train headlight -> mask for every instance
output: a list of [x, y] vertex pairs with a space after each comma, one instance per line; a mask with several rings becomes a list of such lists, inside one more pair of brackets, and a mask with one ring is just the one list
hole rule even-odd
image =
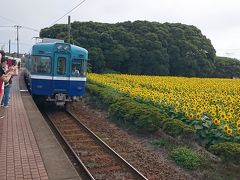
[[63, 48], [66, 52], [67, 51], [70, 49], [70, 46], [68, 45], [64, 45]]
[[57, 46], [57, 50], [62, 50], [63, 49], [63, 45], [59, 44]]
[[70, 45], [68, 44], [57, 44], [56, 47], [58, 51], [69, 51], [70, 49]]

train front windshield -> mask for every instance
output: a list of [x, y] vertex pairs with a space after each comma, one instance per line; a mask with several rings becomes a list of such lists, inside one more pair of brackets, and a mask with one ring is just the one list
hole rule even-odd
[[83, 59], [73, 59], [72, 64], [72, 73], [71, 75], [75, 77], [86, 77], [87, 65], [87, 61]]
[[51, 58], [46, 56], [32, 56], [31, 59], [32, 62], [31, 73], [44, 74], [50, 74], [51, 72]]

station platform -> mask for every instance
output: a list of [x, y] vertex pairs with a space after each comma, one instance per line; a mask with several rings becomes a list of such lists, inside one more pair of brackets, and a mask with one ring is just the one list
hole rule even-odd
[[22, 69], [18, 76], [14, 77], [13, 82], [9, 108], [4, 108], [5, 112], [5, 117], [0, 120], [0, 180], [23, 180], [27, 179], [40, 180], [76, 180], [81, 179], [54, 135], [48, 126], [35, 104], [30, 94], [28, 93], [24, 83]]

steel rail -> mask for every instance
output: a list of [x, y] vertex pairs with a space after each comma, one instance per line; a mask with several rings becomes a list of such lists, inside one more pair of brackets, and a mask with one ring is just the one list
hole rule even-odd
[[86, 173], [86, 175], [87, 175], [89, 179], [94, 180], [95, 180], [95, 179], [91, 173], [89, 172], [88, 168], [87, 168], [79, 157], [68, 142], [67, 141], [66, 139], [58, 129], [52, 121], [50, 117], [49, 117], [47, 113], [45, 114], [47, 117], [47, 118], [58, 134], [61, 138], [62, 140], [66, 145], [69, 150], [74, 156], [78, 162], [82, 167]]
[[134, 174], [138, 176], [139, 179], [142, 179], [147, 180], [147, 178], [142, 174], [128, 162], [115, 151], [107, 144], [102, 140], [93, 132], [85, 125], [83, 124], [75, 114], [70, 111], [66, 109], [65, 111], [72, 117], [76, 120], [76, 122], [86, 130], [93, 136], [105, 147], [114, 155], [131, 169]]

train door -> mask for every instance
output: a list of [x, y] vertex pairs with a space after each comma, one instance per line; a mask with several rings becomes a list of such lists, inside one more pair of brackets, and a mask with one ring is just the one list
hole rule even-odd
[[54, 92], [55, 94], [58, 93], [68, 94], [69, 88], [69, 79], [70, 81], [69, 68], [67, 68], [71, 65], [69, 63], [70, 55], [68, 54], [57, 54], [57, 53], [55, 54], [54, 67], [55, 67], [54, 70], [53, 83], [54, 81]]

